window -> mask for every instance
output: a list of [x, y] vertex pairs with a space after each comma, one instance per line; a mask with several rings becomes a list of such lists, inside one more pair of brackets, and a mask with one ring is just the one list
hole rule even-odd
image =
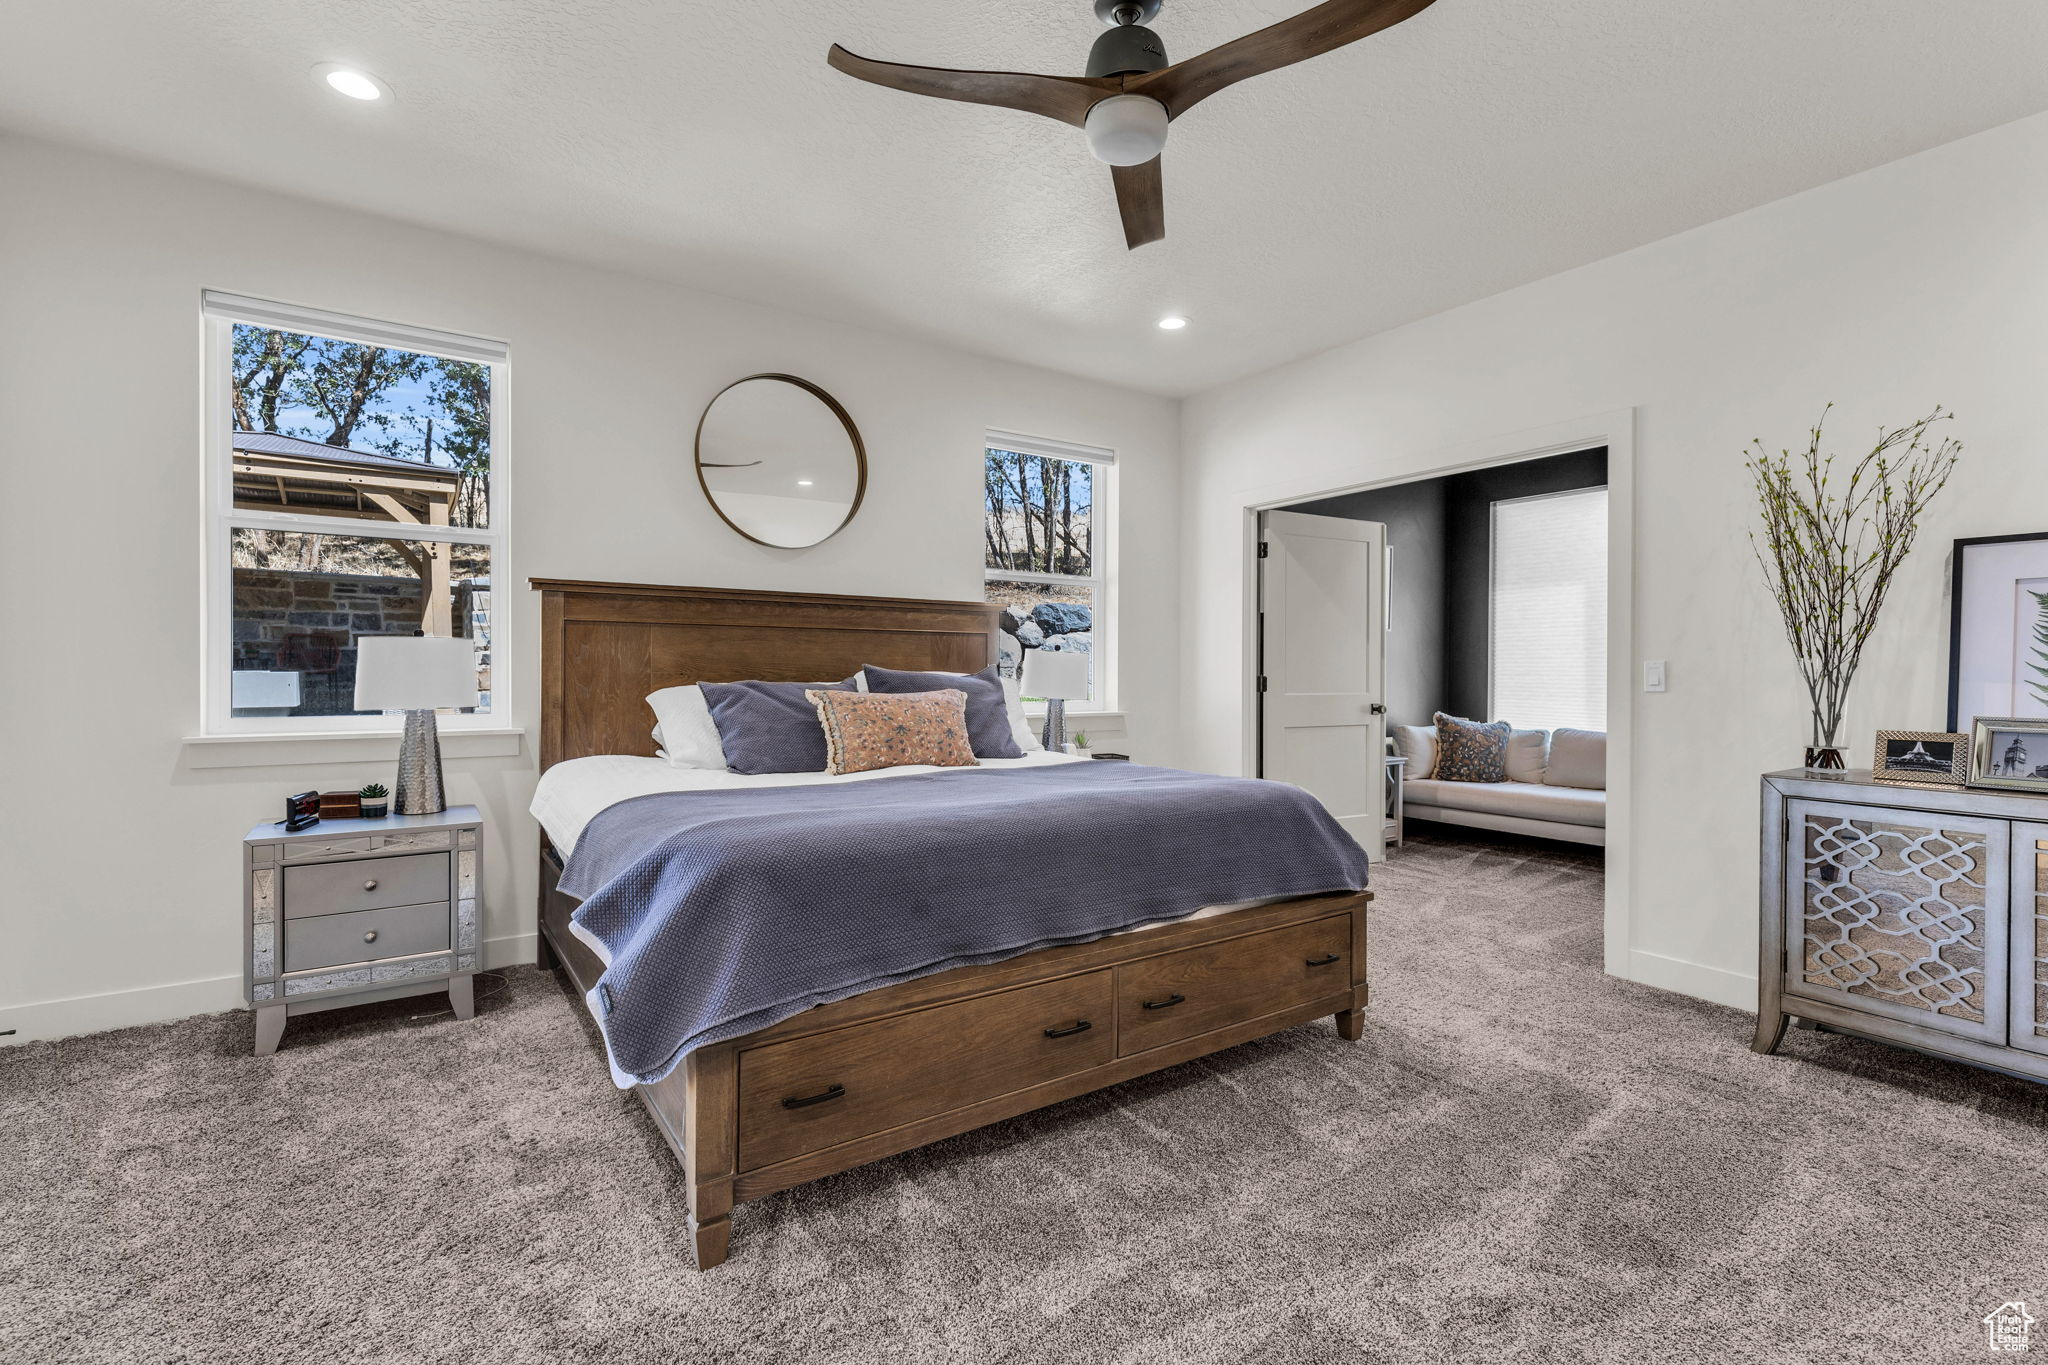
[[1110, 505], [1115, 457], [1110, 451], [991, 431], [985, 447], [985, 598], [1004, 607], [1001, 664], [1004, 677], [1018, 677], [1027, 651], [1041, 649], [1081, 652], [1091, 657], [1091, 696], [1071, 702], [1072, 711], [1110, 710], [1113, 648], [1108, 584]]
[[208, 353], [208, 485], [210, 492], [204, 694], [207, 733], [389, 729], [391, 721], [353, 707], [356, 641], [364, 635], [423, 633], [471, 639], [476, 651], [478, 704], [442, 721], [449, 728], [486, 725], [505, 678], [494, 654], [493, 571], [503, 572], [503, 388], [506, 352], [496, 343], [210, 293], [204, 299]]
[[1492, 511], [1489, 714], [1524, 728], [1606, 729], [1607, 489], [1599, 488], [1494, 503]]

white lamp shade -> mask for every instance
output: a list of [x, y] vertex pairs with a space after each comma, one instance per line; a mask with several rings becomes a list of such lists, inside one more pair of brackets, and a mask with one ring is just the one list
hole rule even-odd
[[358, 636], [354, 704], [357, 711], [427, 710], [473, 707], [478, 703], [476, 643], [471, 639], [421, 636]]
[[1029, 649], [1024, 652], [1020, 685], [1022, 695], [1034, 698], [1068, 700], [1086, 699], [1090, 695], [1091, 655], [1077, 651], [1058, 651], [1043, 649]]

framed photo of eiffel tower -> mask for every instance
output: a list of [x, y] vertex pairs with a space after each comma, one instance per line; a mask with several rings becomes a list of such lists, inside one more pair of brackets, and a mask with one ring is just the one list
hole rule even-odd
[[1874, 779], [1886, 781], [1963, 785], [1968, 779], [1971, 748], [1969, 735], [1963, 733], [1880, 731], [1877, 735], [1872, 766]]

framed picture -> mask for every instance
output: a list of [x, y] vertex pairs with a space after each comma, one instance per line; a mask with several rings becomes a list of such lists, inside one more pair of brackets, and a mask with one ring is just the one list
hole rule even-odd
[[1873, 776], [1879, 780], [1963, 785], [1968, 778], [1971, 747], [1970, 736], [1962, 733], [1881, 731], [1877, 735], [1873, 763]]
[[1977, 717], [1973, 722], [1969, 786], [2028, 791], [2048, 795], [2048, 717]]
[[2048, 532], [1958, 540], [1953, 544], [1951, 646], [1947, 724], [1955, 731], [1963, 719], [1980, 716], [2048, 718]]

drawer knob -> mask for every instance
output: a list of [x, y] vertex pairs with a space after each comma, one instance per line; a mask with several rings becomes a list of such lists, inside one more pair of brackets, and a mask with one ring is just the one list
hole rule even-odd
[[1340, 960], [1340, 954], [1330, 953], [1320, 957], [1305, 960], [1305, 965], [1311, 967], [1319, 967], [1333, 964]]
[[378, 882], [374, 879], [369, 879], [364, 882], [363, 887], [365, 891], [373, 891], [378, 887]]
[[799, 1097], [789, 1097], [782, 1100], [782, 1106], [787, 1109], [797, 1109], [833, 1100], [844, 1096], [846, 1092], [844, 1084], [834, 1083], [825, 1090], [814, 1095]]
[[378, 937], [378, 931], [373, 929], [366, 932], [363, 937], [363, 940], [366, 944], [375, 942]]
[[1177, 992], [1162, 1000], [1149, 1000], [1143, 1002], [1142, 1007], [1147, 1010], [1155, 1010], [1167, 1008], [1177, 1005], [1185, 1001], [1185, 996]]
[[1044, 1030], [1044, 1035], [1048, 1038], [1056, 1038], [1075, 1035], [1087, 1031], [1092, 1028], [1092, 1022], [1086, 1019], [1082, 1019], [1071, 1026], [1064, 1028], [1049, 1028]]

